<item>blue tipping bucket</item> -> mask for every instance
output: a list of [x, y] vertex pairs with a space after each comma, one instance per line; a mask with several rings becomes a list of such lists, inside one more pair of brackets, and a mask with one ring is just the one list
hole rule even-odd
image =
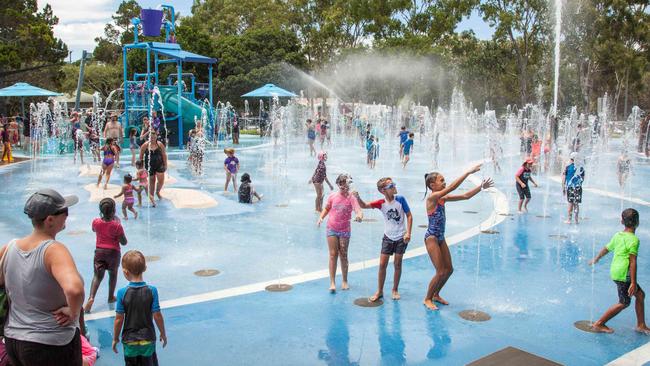
[[155, 37], [160, 36], [163, 15], [163, 11], [155, 9], [141, 9], [140, 15], [143, 32], [144, 36], [150, 36]]

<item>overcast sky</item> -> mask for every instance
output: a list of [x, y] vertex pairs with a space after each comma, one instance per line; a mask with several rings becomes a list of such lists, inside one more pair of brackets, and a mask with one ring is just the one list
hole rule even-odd
[[[55, 36], [62, 39], [72, 52], [72, 61], [80, 58], [82, 50], [92, 52], [95, 46], [94, 38], [102, 36], [105, 24], [111, 21], [111, 16], [117, 10], [120, 0], [38, 0], [39, 8], [43, 8], [47, 2], [52, 6], [54, 14], [59, 18], [59, 23], [54, 29]], [[476, 12], [459, 24], [457, 31], [472, 30], [480, 39], [489, 39], [494, 31], [484, 22]], [[163, 3], [172, 5], [183, 16], [190, 15], [192, 0], [168, 0]], [[140, 6], [147, 8], [154, 8], [161, 4], [161, 0], [139, 0]]]

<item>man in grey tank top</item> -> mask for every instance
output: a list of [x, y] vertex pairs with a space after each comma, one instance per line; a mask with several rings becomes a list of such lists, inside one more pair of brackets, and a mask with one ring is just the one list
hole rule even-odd
[[11, 303], [4, 332], [7, 352], [13, 366], [47, 365], [52, 366], [82, 366], [80, 335], [78, 321], [84, 296], [83, 281], [67, 248], [54, 237], [64, 229], [69, 207], [78, 202], [77, 196], [62, 197], [57, 191], [49, 189], [41, 189], [29, 197], [23, 210], [32, 221], [33, 229], [31, 234], [23, 238], [13, 240], [0, 251], [6, 253], [3, 271], [6, 291]]

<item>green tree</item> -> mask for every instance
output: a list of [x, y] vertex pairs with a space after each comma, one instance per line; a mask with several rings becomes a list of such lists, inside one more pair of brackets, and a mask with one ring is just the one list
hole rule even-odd
[[0, 51], [0, 75], [4, 76], [33, 70], [54, 65], [60, 65], [68, 54], [67, 46], [53, 34], [53, 26], [58, 23], [58, 19], [53, 13], [49, 3], [39, 13], [36, 0], [16, 0], [12, 1], [2, 0], [0, 4]]
[[483, 17], [496, 30], [493, 37], [496, 41], [507, 43], [515, 58], [517, 67], [520, 101], [522, 106], [530, 101], [530, 93], [532, 89], [534, 70], [540, 67], [535, 61], [542, 55], [543, 50], [548, 44], [548, 0], [483, 0], [480, 6]]

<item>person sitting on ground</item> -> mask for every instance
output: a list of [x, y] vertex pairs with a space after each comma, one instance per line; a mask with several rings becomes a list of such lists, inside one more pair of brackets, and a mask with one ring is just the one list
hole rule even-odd
[[630, 305], [632, 295], [636, 297], [635, 306], [637, 321], [636, 331], [650, 335], [650, 328], [646, 325], [644, 315], [644, 303], [645, 293], [637, 283], [637, 258], [639, 246], [639, 240], [635, 233], [639, 225], [639, 214], [637, 210], [630, 208], [623, 210], [620, 223], [624, 225], [624, 230], [615, 234], [610, 241], [589, 264], [594, 265], [604, 256], [610, 252], [614, 253], [609, 274], [617, 287], [619, 302], [608, 309], [601, 318], [592, 324], [592, 328], [598, 332], [613, 333], [613, 329], [609, 328], [606, 323]]
[[241, 177], [240, 181], [241, 181], [238, 192], [239, 203], [245, 203], [249, 204], [253, 203], [253, 197], [256, 197], [259, 202], [262, 198], [262, 195], [257, 193], [254, 188], [252, 184], [250, 176], [248, 173], [244, 173]]
[[31, 219], [33, 230], [28, 236], [13, 240], [0, 251], [0, 256], [4, 255], [4, 284], [7, 295], [11, 300], [4, 331], [6, 349], [12, 364], [16, 366], [26, 365], [82, 366], [82, 360], [79, 323], [79, 317], [84, 295], [84, 284], [70, 253], [64, 244], [56, 240], [56, 235], [64, 229], [68, 215], [68, 209], [79, 201], [76, 196], [63, 196], [51, 189], [41, 189], [29, 197], [24, 207], [24, 212]]
[[143, 274], [146, 270], [146, 261], [144, 256], [140, 251], [130, 250], [122, 258], [122, 265], [124, 277], [129, 281], [128, 285], [118, 291], [112, 346], [113, 351], [117, 353], [117, 345], [121, 334], [125, 361], [126, 365], [158, 365], [156, 350], [156, 333], [154, 327], [154, 321], [158, 328], [163, 348], [167, 346], [167, 339], [163, 316], [160, 308], [157, 288], [144, 282]]

